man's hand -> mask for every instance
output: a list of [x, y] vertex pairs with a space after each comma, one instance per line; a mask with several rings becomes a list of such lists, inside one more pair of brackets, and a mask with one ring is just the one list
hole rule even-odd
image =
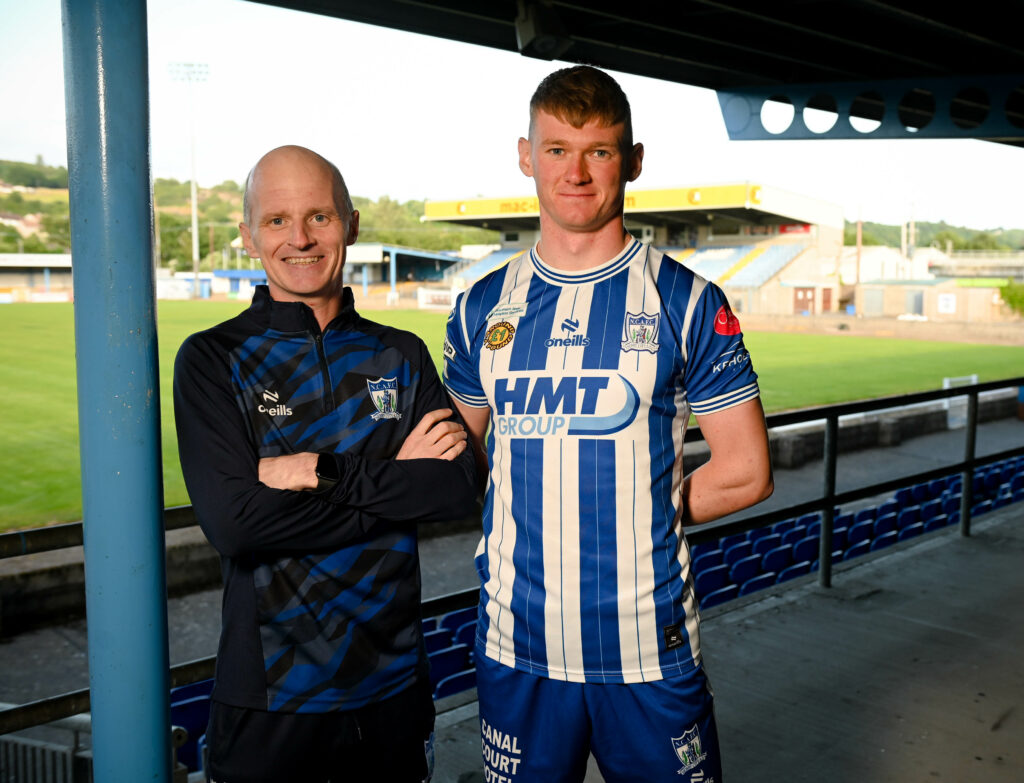
[[426, 458], [437, 458], [451, 461], [467, 447], [467, 434], [463, 426], [455, 421], [445, 421], [454, 413], [449, 407], [432, 411], [426, 414], [405, 439], [395, 459], [400, 460]]
[[274, 489], [301, 491], [315, 489], [318, 483], [316, 472], [318, 454], [310, 452], [299, 453], [259, 459], [258, 478], [263, 484]]

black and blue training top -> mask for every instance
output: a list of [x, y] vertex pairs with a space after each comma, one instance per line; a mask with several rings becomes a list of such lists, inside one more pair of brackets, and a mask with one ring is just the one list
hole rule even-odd
[[[416, 523], [462, 518], [473, 512], [477, 492], [473, 457], [468, 449], [455, 460], [392, 460], [410, 431], [428, 411], [451, 406], [424, 343], [413, 334], [368, 321], [357, 314], [350, 289], [345, 288], [341, 313], [322, 331], [306, 304], [274, 302], [265, 286], [258, 287], [250, 308], [232, 319], [188, 338], [179, 349], [174, 372], [175, 416], [182, 470], [199, 524], [222, 557], [224, 587], [222, 625], [213, 698], [228, 705], [271, 711], [316, 713], [356, 708], [402, 691], [427, 674], [420, 627], [420, 586]], [[321, 493], [271, 489], [257, 479], [260, 458], [301, 452], [332, 452], [341, 478], [331, 490]]]

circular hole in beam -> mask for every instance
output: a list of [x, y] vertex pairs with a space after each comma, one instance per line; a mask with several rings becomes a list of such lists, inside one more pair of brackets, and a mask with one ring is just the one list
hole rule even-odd
[[1015, 127], [1024, 128], [1024, 84], [1020, 84], [1007, 96], [1005, 108], [1006, 117], [1009, 123]]
[[852, 128], [857, 132], [867, 134], [874, 132], [881, 126], [885, 113], [885, 101], [879, 93], [874, 91], [868, 91], [858, 95], [851, 104], [849, 122]]
[[988, 117], [991, 107], [991, 102], [988, 94], [984, 89], [977, 87], [966, 87], [958, 92], [951, 101], [950, 108], [950, 118], [956, 126], [963, 129], [974, 129], [983, 124]]
[[929, 90], [922, 88], [915, 88], [905, 93], [898, 106], [898, 116], [905, 129], [912, 133], [916, 132], [924, 128], [931, 122], [935, 115], [936, 101], [933, 93]]
[[805, 125], [812, 133], [821, 134], [828, 132], [833, 128], [838, 120], [838, 113], [835, 99], [831, 95], [822, 93], [812, 97], [802, 112], [802, 118]]
[[795, 115], [795, 111], [792, 101], [784, 96], [771, 96], [762, 103], [760, 114], [760, 120], [763, 128], [769, 133], [777, 135], [785, 132], [792, 124]]

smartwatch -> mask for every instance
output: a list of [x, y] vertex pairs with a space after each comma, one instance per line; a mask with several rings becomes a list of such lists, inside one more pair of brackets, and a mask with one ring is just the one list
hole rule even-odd
[[340, 479], [340, 475], [337, 463], [332, 453], [319, 453], [315, 470], [317, 481], [315, 492], [319, 493], [328, 491], [334, 487]]

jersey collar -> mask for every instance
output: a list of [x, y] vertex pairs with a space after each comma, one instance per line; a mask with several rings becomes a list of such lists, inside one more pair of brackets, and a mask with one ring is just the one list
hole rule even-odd
[[578, 272], [569, 272], [553, 268], [541, 259], [538, 249], [539, 243], [530, 249], [529, 258], [535, 274], [551, 284], [562, 286], [579, 285], [591, 285], [612, 277], [624, 269], [628, 267], [633, 258], [643, 249], [643, 244], [631, 236], [631, 240], [620, 253], [610, 260], [598, 266]]

